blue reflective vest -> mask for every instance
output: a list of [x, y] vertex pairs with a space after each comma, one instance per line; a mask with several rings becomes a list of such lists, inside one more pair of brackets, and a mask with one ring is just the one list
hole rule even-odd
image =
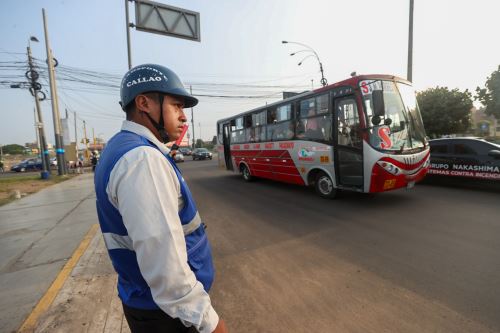
[[[120, 158], [129, 151], [140, 146], [149, 146], [159, 150], [156, 146], [140, 135], [123, 130], [113, 137], [108, 143], [102, 154], [96, 169], [94, 177], [98, 218], [106, 246], [113, 265], [118, 275], [118, 292], [122, 302], [131, 307], [143, 309], [159, 309], [152, 297], [151, 291], [140, 271], [135, 252], [132, 247], [132, 242], [126, 229], [121, 215], [109, 200], [106, 191], [111, 172]], [[180, 184], [181, 192], [184, 204], [178, 213], [184, 230], [187, 250], [188, 262], [198, 281], [203, 284], [204, 288], [208, 293], [213, 281], [214, 273], [210, 246], [190, 191], [174, 161], [169, 155], [165, 156], [174, 169]]]

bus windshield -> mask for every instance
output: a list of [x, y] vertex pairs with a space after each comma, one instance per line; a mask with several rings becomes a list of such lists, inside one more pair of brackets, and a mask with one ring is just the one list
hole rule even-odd
[[[426, 143], [426, 136], [419, 108], [418, 107], [414, 90], [410, 85], [399, 82], [374, 80], [360, 82], [360, 86], [363, 97], [367, 120], [367, 127], [370, 145], [379, 150], [402, 153], [425, 147]], [[374, 115], [374, 110], [372, 94], [374, 90], [382, 90], [385, 109], [384, 115]]]

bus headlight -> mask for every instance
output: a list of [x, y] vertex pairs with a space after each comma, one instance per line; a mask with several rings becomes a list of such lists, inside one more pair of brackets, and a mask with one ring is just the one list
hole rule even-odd
[[400, 168], [389, 162], [384, 161], [380, 161], [376, 163], [383, 168], [386, 171], [394, 175], [400, 175], [401, 173], [401, 172]]

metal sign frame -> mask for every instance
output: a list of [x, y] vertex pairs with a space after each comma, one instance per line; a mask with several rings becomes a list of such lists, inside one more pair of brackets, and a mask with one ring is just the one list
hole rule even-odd
[[[147, 0], [135, 0], [135, 28], [140, 31], [148, 32], [201, 42], [200, 29], [200, 13], [176, 7], [155, 2]], [[160, 29], [151, 25], [148, 26], [148, 21], [153, 17], [160, 20], [163, 29]], [[189, 35], [176, 31], [180, 23], [182, 23], [187, 26], [191, 34]], [[171, 16], [175, 16], [176, 13], [177, 15], [173, 21], [166, 21], [166, 15]]]

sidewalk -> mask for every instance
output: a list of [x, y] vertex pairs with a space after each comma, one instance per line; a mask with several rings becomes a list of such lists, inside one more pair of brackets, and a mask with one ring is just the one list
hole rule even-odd
[[[34, 194], [0, 207], [0, 290], [0, 332], [14, 332], [19, 329], [58, 277], [65, 266], [71, 259], [90, 228], [98, 223], [95, 207], [95, 197], [93, 185], [93, 173], [82, 175], [58, 184], [46, 188]], [[55, 332], [61, 327], [60, 322], [73, 320], [69, 314], [79, 314], [78, 321], [87, 313], [93, 321], [79, 322], [80, 328], [70, 329], [62, 328], [60, 332], [91, 332], [89, 328], [96, 327], [92, 322], [98, 323], [102, 312], [91, 312], [100, 309], [99, 304], [116, 296], [115, 277], [104, 249], [99, 242], [102, 237], [98, 230], [87, 249], [80, 259], [58, 295], [50, 310], [59, 305], [66, 296], [67, 306], [73, 302], [78, 305], [79, 297], [90, 296], [91, 302], [70, 308], [62, 309], [59, 313], [60, 317], [53, 317], [58, 322], [51, 322], [48, 317], [44, 317], [42, 324], [37, 326], [37, 331]], [[100, 330], [91, 330], [95, 332], [102, 332], [104, 328]], [[111, 331], [120, 333], [121, 329]], [[76, 292], [74, 298], [71, 292]]]
[[120, 333], [130, 333], [129, 329], [123, 314], [121, 303], [117, 295], [116, 284], [117, 275], [114, 271], [105, 247], [100, 229], [94, 235], [88, 247], [67, 279], [49, 308], [38, 318], [34, 332], [40, 333], [45, 332], [57, 332]]

